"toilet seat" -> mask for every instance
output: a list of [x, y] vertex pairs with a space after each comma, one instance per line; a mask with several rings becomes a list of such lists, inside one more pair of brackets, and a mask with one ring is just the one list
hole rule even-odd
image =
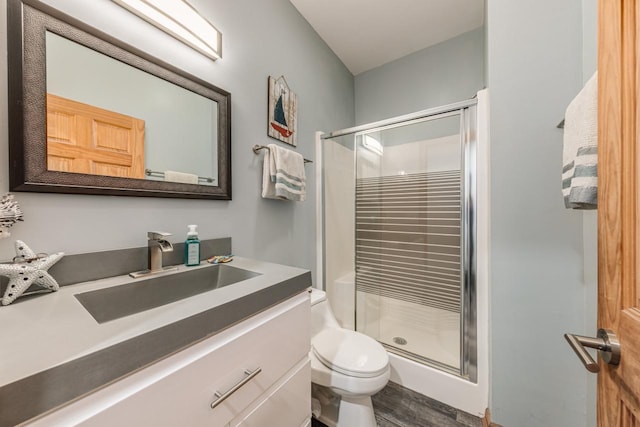
[[351, 377], [368, 378], [375, 377], [383, 374], [388, 368], [389, 361], [387, 353], [379, 342], [361, 333], [344, 329], [330, 328], [322, 331], [313, 337], [311, 344], [313, 352], [321, 363], [332, 370]]

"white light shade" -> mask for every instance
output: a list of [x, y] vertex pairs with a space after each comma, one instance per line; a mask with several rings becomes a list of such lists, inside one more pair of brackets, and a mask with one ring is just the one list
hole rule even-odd
[[184, 0], [111, 0], [144, 19], [155, 26], [213, 60], [221, 58], [221, 33], [208, 21], [204, 18]]

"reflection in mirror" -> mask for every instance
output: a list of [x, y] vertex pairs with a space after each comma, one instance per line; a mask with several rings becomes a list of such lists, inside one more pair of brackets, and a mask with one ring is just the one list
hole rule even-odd
[[171, 181], [185, 179], [194, 184], [213, 184], [217, 175], [217, 103], [212, 100], [57, 35], [47, 30], [46, 35], [47, 129], [47, 161], [49, 170], [110, 176]]
[[212, 199], [231, 200], [231, 143], [230, 94], [225, 91], [95, 29], [37, 0], [7, 0], [7, 20], [10, 185], [11, 191], [22, 191]]

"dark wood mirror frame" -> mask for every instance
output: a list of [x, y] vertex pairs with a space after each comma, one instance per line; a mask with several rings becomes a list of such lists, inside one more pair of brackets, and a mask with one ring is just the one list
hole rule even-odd
[[[230, 93], [147, 54], [54, 9], [35, 0], [7, 0], [7, 24], [10, 186], [11, 191], [68, 193], [79, 194], [211, 199], [231, 200], [231, 98]], [[218, 167], [217, 186], [189, 184], [52, 171], [47, 170], [46, 145], [46, 83], [45, 38], [47, 30], [215, 101], [218, 106]]]

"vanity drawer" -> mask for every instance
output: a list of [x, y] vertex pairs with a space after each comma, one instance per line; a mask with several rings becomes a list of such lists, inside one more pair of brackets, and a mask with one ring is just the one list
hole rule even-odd
[[[224, 426], [264, 394], [289, 371], [307, 357], [310, 344], [310, 306], [308, 293], [305, 292], [159, 362], [36, 421], [34, 425], [68, 425], [101, 426], [128, 425], [178, 426]], [[245, 370], [254, 371], [259, 368], [260, 372], [212, 409], [211, 405], [216, 399], [216, 392], [223, 394], [245, 379]]]
[[280, 427], [299, 427], [304, 425], [310, 420], [311, 396], [311, 374], [310, 361], [306, 358], [296, 368], [287, 374], [275, 388], [260, 399], [263, 399], [236, 418], [230, 423], [230, 427], [260, 427], [276, 425]]

